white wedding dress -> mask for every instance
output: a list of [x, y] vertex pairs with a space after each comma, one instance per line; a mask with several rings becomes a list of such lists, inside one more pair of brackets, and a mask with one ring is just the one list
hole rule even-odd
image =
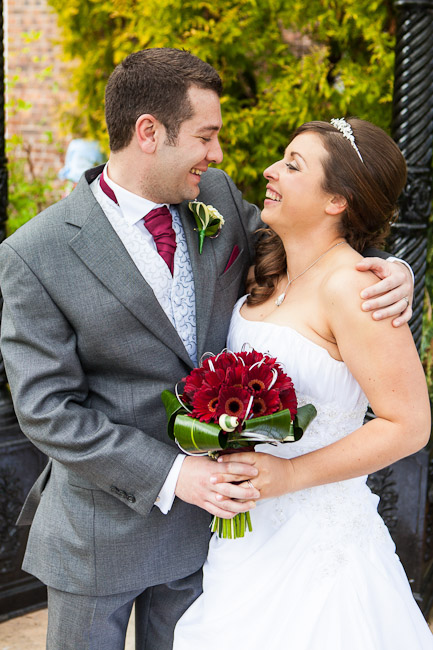
[[[417, 605], [387, 529], [377, 512], [378, 497], [371, 493], [363, 477], [317, 487], [260, 502], [251, 513], [253, 532], [233, 541], [212, 537], [204, 570], [203, 593], [181, 618], [176, 628], [174, 650], [433, 650], [433, 637]], [[344, 363], [333, 359], [326, 350], [292, 329], [264, 322], [249, 322], [238, 313], [244, 298], [235, 305], [228, 340], [229, 350], [241, 350], [244, 343], [278, 358], [294, 382], [299, 404], [312, 403], [317, 407], [317, 416], [300, 441], [277, 446], [263, 445], [255, 449], [288, 458], [306, 453], [334, 442], [362, 425], [368, 400]]]

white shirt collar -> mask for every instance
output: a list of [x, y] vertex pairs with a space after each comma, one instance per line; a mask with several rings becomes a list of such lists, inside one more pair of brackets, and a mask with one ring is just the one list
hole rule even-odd
[[161, 204], [155, 203], [134, 193], [131, 192], [120, 186], [110, 179], [108, 175], [108, 162], [104, 169], [104, 179], [107, 184], [114, 192], [123, 216], [127, 223], [133, 225], [138, 222], [152, 210], [163, 205], [170, 207], [167, 203]]

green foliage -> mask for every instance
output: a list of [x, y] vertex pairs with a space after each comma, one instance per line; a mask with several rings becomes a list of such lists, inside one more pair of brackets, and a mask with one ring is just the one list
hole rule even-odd
[[[30, 149], [24, 150], [21, 138], [15, 137], [8, 141], [7, 146], [8, 170], [8, 204], [7, 237], [43, 209], [60, 198], [61, 191], [54, 175], [41, 178], [34, 175]], [[24, 156], [16, 154], [17, 148], [20, 148]]]
[[[43, 209], [60, 198], [61, 194], [60, 184], [53, 173], [40, 178], [35, 174], [31, 146], [23, 140], [22, 136], [12, 135], [6, 143], [6, 150], [8, 174], [8, 201], [6, 229], [7, 237]], [[21, 119], [26, 119], [22, 114], [31, 110], [32, 104], [22, 99], [19, 95], [16, 87], [18, 83], [22, 84], [29, 81], [21, 69], [17, 75], [7, 77], [6, 85], [8, 98], [6, 105], [8, 119], [20, 115]], [[25, 45], [18, 54], [23, 55], [30, 54], [32, 45], [41, 37], [41, 33], [34, 30], [20, 34]], [[51, 78], [53, 66], [49, 65], [44, 68], [35, 76], [39, 79]], [[44, 135], [47, 143], [52, 143], [53, 135], [47, 130]], [[37, 56], [33, 56], [33, 60], [41, 61]]]
[[[371, 120], [387, 129], [390, 123], [393, 73], [393, 3], [362, 0], [312, 0], [308, 3], [297, 0], [89, 0], [49, 0], [57, 14], [62, 33], [62, 46], [66, 58], [75, 62], [69, 86], [78, 93], [75, 111], [68, 108], [71, 130], [96, 139], [108, 148], [103, 111], [103, 94], [107, 79], [114, 66], [132, 51], [147, 47], [169, 46], [185, 48], [212, 64], [221, 73], [225, 88], [223, 107], [224, 128], [221, 137], [225, 155], [223, 166], [251, 201], [262, 202], [264, 188], [261, 171], [283, 153], [290, 132], [305, 120], [354, 115]], [[293, 42], [293, 33], [299, 38]]]

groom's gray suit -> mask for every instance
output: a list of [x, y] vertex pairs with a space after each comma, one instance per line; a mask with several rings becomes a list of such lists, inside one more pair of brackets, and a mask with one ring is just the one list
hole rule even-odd
[[[51, 460], [28, 497], [21, 516], [21, 523], [32, 524], [23, 568], [53, 588], [74, 593], [101, 596], [143, 588], [183, 577], [198, 570], [205, 560], [209, 535], [209, 513], [177, 499], [166, 516], [153, 504], [179, 451], [167, 437], [165, 414], [160, 397], [162, 390], [169, 389], [193, 367], [184, 345], [96, 201], [88, 185], [102, 169], [88, 171], [70, 196], [41, 213], [9, 238], [0, 246], [0, 281], [4, 301], [1, 336], [2, 351], [18, 420], [23, 431]], [[206, 351], [218, 352], [224, 347], [232, 308], [243, 287], [246, 271], [253, 257], [251, 233], [260, 225], [258, 208], [243, 201], [239, 192], [224, 172], [211, 169], [201, 176], [199, 200], [216, 207], [227, 219], [218, 239], [206, 239], [201, 256], [193, 217], [186, 202], [178, 206], [191, 260], [195, 284], [198, 359]], [[241, 251], [232, 265], [225, 270], [235, 246]]]

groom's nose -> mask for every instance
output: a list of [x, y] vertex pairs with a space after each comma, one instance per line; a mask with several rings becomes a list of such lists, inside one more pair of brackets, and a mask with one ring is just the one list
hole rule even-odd
[[223, 159], [223, 154], [218, 137], [211, 141], [213, 142], [209, 148], [207, 156], [208, 161], [216, 164], [220, 164]]

